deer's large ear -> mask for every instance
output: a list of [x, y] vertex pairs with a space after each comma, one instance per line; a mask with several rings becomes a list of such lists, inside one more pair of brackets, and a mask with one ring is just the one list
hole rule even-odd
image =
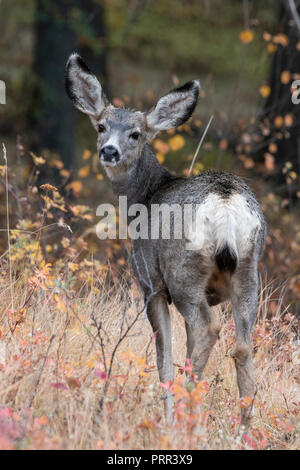
[[74, 52], [69, 58], [66, 66], [65, 85], [67, 93], [69, 97], [77, 109], [90, 116], [92, 120], [97, 118], [101, 113], [108, 102], [104, 94], [101, 86], [97, 78], [90, 70], [82, 59], [80, 55]]
[[165, 130], [176, 127], [186, 122], [193, 112], [196, 106], [200, 88], [200, 82], [196, 80], [192, 80], [180, 87], [171, 91], [159, 99], [155, 107], [146, 114], [148, 127], [156, 132], [161, 130]]

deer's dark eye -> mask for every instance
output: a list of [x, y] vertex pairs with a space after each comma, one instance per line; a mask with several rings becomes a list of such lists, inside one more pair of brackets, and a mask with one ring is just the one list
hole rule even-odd
[[105, 126], [103, 124], [99, 124], [98, 127], [98, 131], [99, 133], [103, 133], [105, 130]]
[[130, 134], [130, 138], [132, 138], [134, 140], [138, 140], [141, 134], [138, 132], [132, 132], [134, 133]]

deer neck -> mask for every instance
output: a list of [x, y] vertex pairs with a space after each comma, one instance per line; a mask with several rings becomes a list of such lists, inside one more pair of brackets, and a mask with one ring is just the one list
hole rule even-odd
[[128, 171], [127, 173], [112, 181], [113, 188], [115, 193], [120, 196], [121, 195], [127, 196], [129, 204], [140, 203], [146, 204], [150, 197], [163, 185], [170, 181], [175, 179], [176, 177], [172, 175], [164, 168], [160, 165], [150, 147], [147, 143], [143, 149], [140, 157]]

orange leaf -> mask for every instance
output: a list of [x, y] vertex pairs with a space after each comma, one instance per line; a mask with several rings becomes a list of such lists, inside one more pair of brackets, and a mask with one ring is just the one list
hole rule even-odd
[[285, 47], [289, 44], [289, 40], [287, 36], [285, 34], [279, 33], [273, 37], [273, 40], [274, 44], [279, 44]]
[[273, 154], [277, 152], [278, 148], [278, 146], [274, 143], [270, 143], [268, 148], [269, 150], [269, 152], [273, 153]]
[[265, 32], [263, 34], [263, 39], [266, 41], [270, 41], [272, 39], [272, 35], [270, 34], [271, 33]]
[[219, 149], [224, 150], [226, 150], [228, 146], [228, 143], [226, 139], [222, 139], [219, 143]]
[[291, 74], [290, 72], [286, 70], [287, 71], [283, 71], [280, 76], [280, 79], [283, 84], [288, 84], [291, 80]]
[[274, 156], [269, 153], [265, 153], [264, 155], [265, 161], [265, 166], [268, 171], [273, 171], [275, 167], [275, 161]]
[[291, 127], [293, 123], [293, 115], [291, 114], [286, 114], [284, 117], [284, 123], [286, 127]]
[[84, 159], [82, 160], [86, 160], [90, 158], [92, 154], [91, 151], [86, 149], [87, 150], [84, 150], [82, 158]]
[[270, 54], [274, 53], [277, 49], [277, 46], [275, 44], [271, 43], [270, 43], [267, 45], [267, 49]]
[[82, 189], [82, 183], [79, 181], [73, 181], [67, 185], [66, 188], [68, 190], [72, 190], [75, 195], [78, 196], [80, 193]]
[[245, 30], [241, 32], [239, 36], [242, 43], [247, 44], [251, 43], [253, 41], [254, 35], [253, 31], [249, 30]]
[[90, 169], [89, 165], [87, 165], [83, 167], [78, 171], [78, 176], [82, 178], [84, 178], [88, 176]]
[[57, 188], [55, 186], [48, 184], [44, 184], [40, 186], [40, 188], [46, 191], [52, 190], [56, 190], [57, 192]]
[[274, 119], [274, 123], [276, 127], [282, 127], [284, 122], [282, 116], [278, 116]]
[[169, 145], [160, 139], [156, 139], [154, 143], [154, 148], [160, 153], [164, 155], [170, 150]]

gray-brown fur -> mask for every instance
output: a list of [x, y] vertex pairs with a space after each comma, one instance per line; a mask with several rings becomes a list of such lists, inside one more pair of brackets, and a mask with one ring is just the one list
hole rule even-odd
[[[147, 113], [115, 108], [107, 103], [100, 84], [85, 74], [91, 73], [84, 66], [81, 72], [81, 59], [72, 54], [67, 65], [67, 90], [70, 97], [79, 109], [89, 115], [95, 128], [101, 124], [101, 131], [98, 135], [97, 146], [101, 161], [111, 181], [116, 194], [128, 196], [128, 204], [143, 203], [150, 209], [152, 204], [191, 204], [196, 207], [208, 207], [216, 200], [216, 204], [207, 215], [207, 224], [213, 228], [212, 212], [221, 213], [224, 231], [237, 233], [236, 246], [230, 238], [211, 257], [205, 248], [193, 251], [186, 250], [186, 239], [133, 240], [132, 245], [131, 265], [148, 302], [147, 310], [148, 318], [156, 334], [157, 358], [158, 369], [161, 382], [173, 381], [174, 375], [171, 342], [171, 328], [167, 301], [172, 301], [185, 319], [187, 336], [187, 357], [191, 358], [195, 375], [200, 379], [211, 350], [217, 339], [220, 329], [218, 320], [210, 307], [228, 299], [232, 302], [237, 341], [234, 357], [240, 396], [254, 396], [254, 380], [250, 337], [257, 310], [258, 277], [257, 265], [264, 246], [266, 227], [259, 205], [254, 195], [242, 179], [229, 173], [214, 171], [206, 171], [192, 178], [179, 178], [172, 175], [159, 164], [147, 142], [161, 130], [171, 128], [187, 120], [196, 106], [200, 83], [192, 81], [180, 88], [172, 91], [160, 99], [155, 107]], [[256, 228], [243, 234], [243, 227], [227, 226], [234, 217], [242, 217], [245, 210], [245, 221], [257, 220]], [[166, 413], [170, 419], [172, 411], [172, 397], [169, 392], [165, 398]], [[136, 140], [132, 135], [133, 131], [140, 133]], [[247, 421], [247, 414], [243, 411], [243, 423]], [[86, 98], [88, 104], [85, 111], [83, 102]], [[115, 153], [111, 157], [108, 147]], [[233, 206], [242, 203], [241, 208]], [[217, 235], [222, 240], [222, 232]], [[218, 228], [218, 219], [214, 222]]]

